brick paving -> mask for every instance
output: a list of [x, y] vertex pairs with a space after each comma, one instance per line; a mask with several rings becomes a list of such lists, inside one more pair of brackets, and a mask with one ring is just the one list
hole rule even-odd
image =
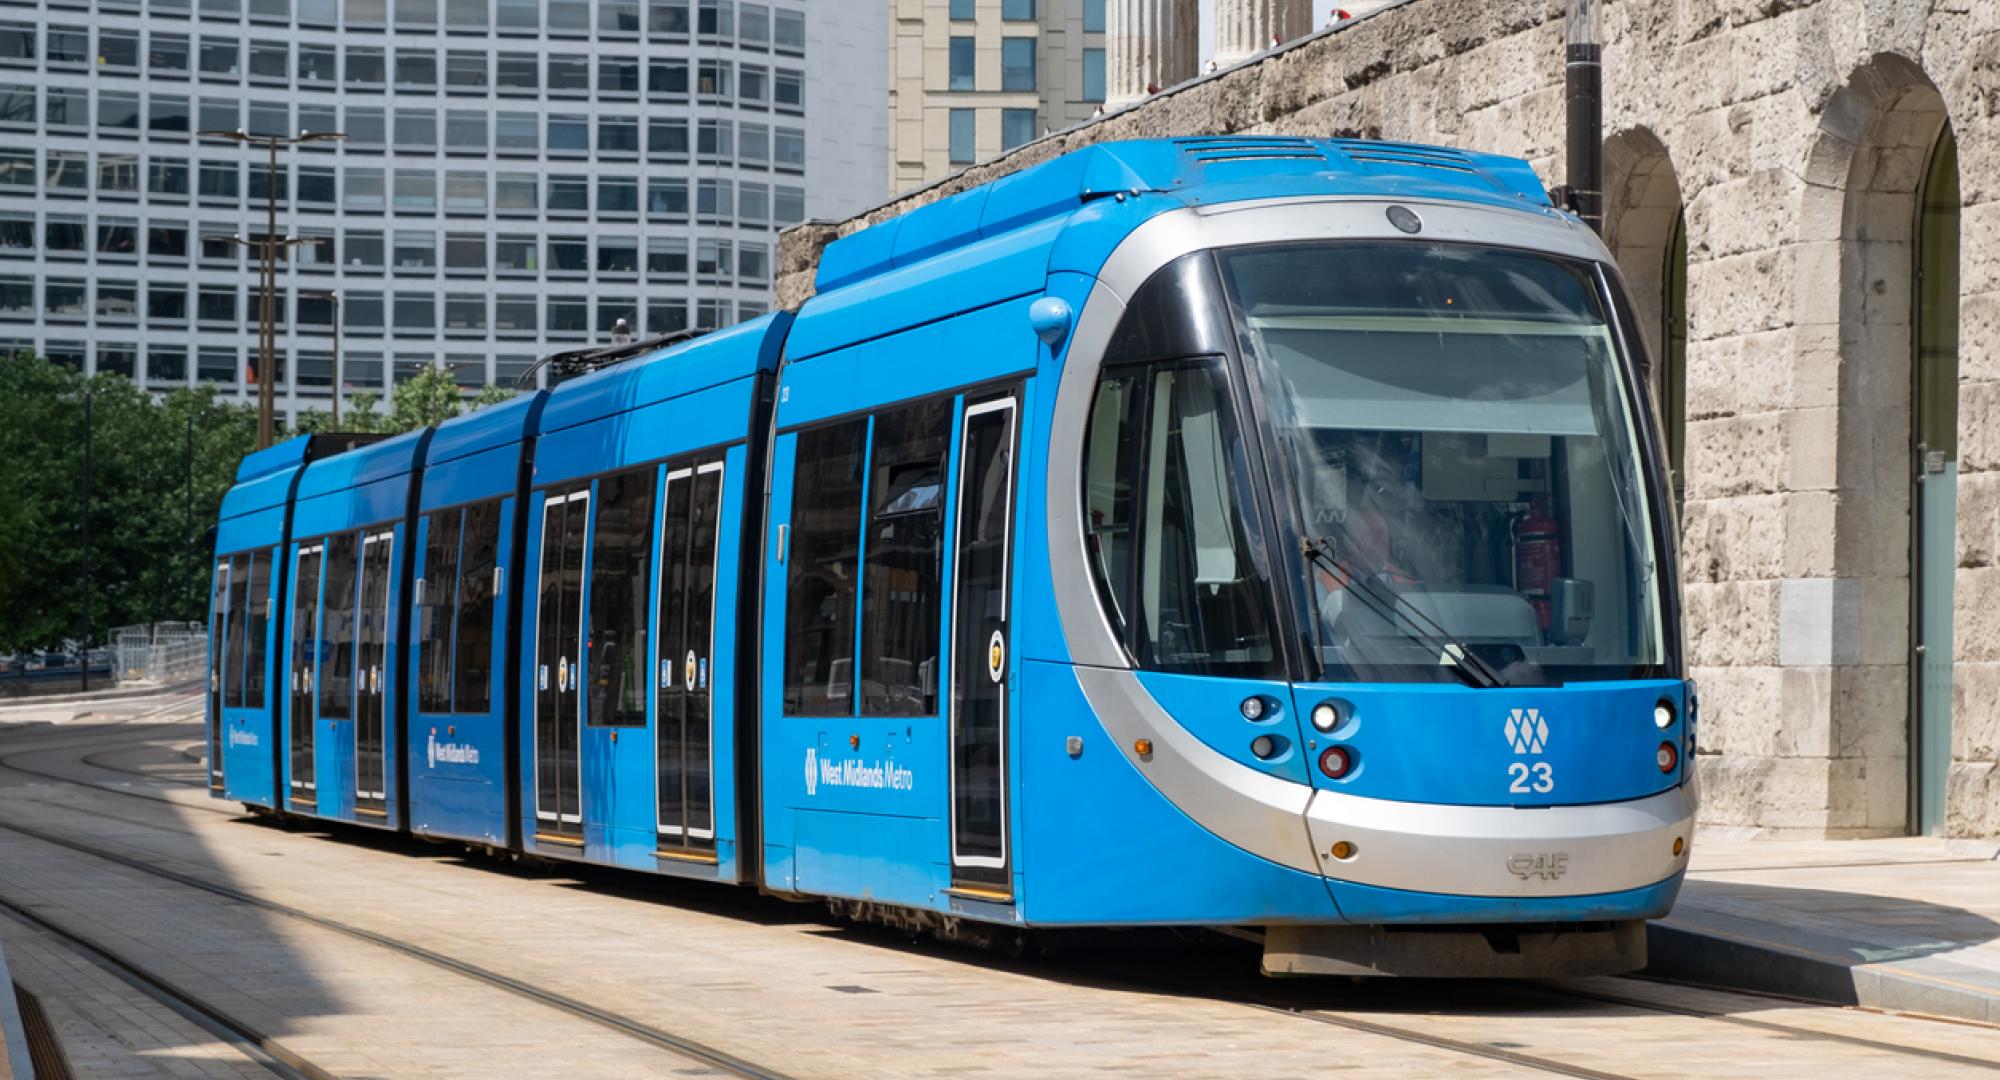
[[[1207, 987], [1262, 989], [1305, 1012], [1631, 1076], [1974, 1075], [1980, 1068], [1817, 1036], [1869, 1040], [2000, 1062], [2000, 1031], [1624, 980], [1590, 980], [1572, 986], [1666, 1007], [1725, 1013], [1734, 1023], [1492, 984], [1262, 983], [1234, 970], [1175, 972], [1176, 964], [1251, 963], [1245, 954], [1190, 948], [1137, 967], [1114, 956], [1019, 966], [828, 922], [815, 908], [753, 897], [740, 890], [634, 876], [518, 873], [441, 848], [414, 855], [401, 843], [275, 829], [219, 814], [202, 794], [79, 765], [76, 749], [30, 758], [37, 767], [166, 793], [169, 807], [0, 773], [0, 820], [56, 832], [429, 948], [641, 1021], [799, 1077], [1036, 1076], [1511, 1076], [1537, 1072], [1531, 1063], [1484, 1058], [1235, 1003]], [[670, 1075], [701, 1067], [555, 1011], [344, 936], [0, 831], [0, 865], [22, 870], [0, 879], [0, 892], [57, 903], [74, 924], [179, 981], [215, 988], [219, 1004], [251, 1014], [294, 1051], [343, 1076]], [[199, 729], [158, 723], [154, 745], [95, 754], [102, 763], [170, 776], [186, 773]], [[0, 923], [10, 950], [20, 928]], [[0, 724], [0, 754], [15, 744]]]

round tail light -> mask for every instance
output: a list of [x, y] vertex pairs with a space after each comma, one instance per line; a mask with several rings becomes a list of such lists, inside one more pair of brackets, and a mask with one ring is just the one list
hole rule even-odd
[[1672, 773], [1677, 766], [1679, 755], [1674, 742], [1668, 741], [1660, 744], [1656, 754], [1656, 763], [1662, 773]]
[[1341, 779], [1352, 771], [1354, 759], [1353, 755], [1347, 748], [1340, 746], [1330, 746], [1320, 754], [1318, 761], [1321, 771], [1330, 779]]

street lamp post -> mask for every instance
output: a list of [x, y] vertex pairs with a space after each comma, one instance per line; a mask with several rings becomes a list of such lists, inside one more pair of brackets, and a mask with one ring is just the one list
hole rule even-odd
[[341, 401], [344, 391], [341, 363], [341, 331], [340, 298], [338, 290], [328, 290], [321, 292], [301, 293], [302, 298], [323, 299], [330, 303], [332, 320], [332, 398], [330, 428], [335, 431], [339, 430]]
[[247, 147], [262, 147], [268, 150], [267, 195], [267, 241], [260, 246], [260, 285], [262, 292], [259, 333], [259, 396], [258, 445], [260, 449], [271, 445], [275, 436], [275, 395], [274, 374], [275, 330], [275, 280], [277, 271], [276, 214], [278, 177], [276, 170], [278, 149], [306, 143], [344, 139], [345, 133], [301, 131], [297, 136], [252, 136], [241, 129], [230, 131], [210, 129], [197, 132], [199, 137], [231, 140]]
[[1566, 182], [1575, 212], [1584, 223], [1601, 234], [1603, 230], [1604, 208], [1602, 165], [1602, 63], [1601, 0], [1568, 0], [1565, 30]]

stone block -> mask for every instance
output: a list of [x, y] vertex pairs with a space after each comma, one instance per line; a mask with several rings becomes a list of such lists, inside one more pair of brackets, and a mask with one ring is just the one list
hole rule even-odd
[[1952, 743], [1954, 760], [1970, 762], [2000, 762], [2000, 661], [1961, 661], [1955, 662], [1953, 669]]
[[1851, 612], [1855, 624], [1843, 635], [1854, 643], [1854, 659], [1862, 665], [1906, 665], [1909, 652], [1910, 591], [1908, 577], [1852, 579], [1858, 592], [1858, 603]]
[[1777, 412], [1690, 422], [1686, 428], [1686, 471], [1687, 493], [1690, 498], [1715, 498], [1774, 493], [1782, 477], [1774, 474], [1773, 463], [1784, 461], [1788, 450], [1786, 414]]
[[1714, 666], [1766, 665], [1777, 664], [1778, 582], [1729, 582], [1719, 584], [1689, 583], [1683, 588], [1684, 608], [1690, 663]]
[[1981, 382], [2000, 380], [2000, 292], [1981, 292], [1963, 294], [1960, 301], [1959, 354], [1959, 378]]
[[1713, 667], [1698, 668], [1702, 710], [1698, 740], [1701, 749], [1729, 756], [1779, 756], [1785, 752], [1782, 730], [1785, 724], [1787, 670], [1773, 667]]
[[1899, 665], [1845, 665], [1830, 670], [1832, 743], [1827, 752], [1841, 758], [1900, 757], [1906, 753], [1908, 740], [1909, 689], [1907, 666]]
[[1838, 498], [1834, 493], [1825, 491], [1796, 491], [1786, 495], [1783, 502], [1784, 524], [1783, 560], [1779, 576], [1790, 578], [1822, 578], [1835, 576], [1837, 564], [1835, 556]]
[[1961, 568], [1955, 575], [1953, 605], [1954, 613], [1953, 628], [1955, 659], [1971, 663], [2000, 661], [2000, 567]]
[[1784, 495], [1768, 494], [1701, 501], [1698, 510], [1691, 508], [1684, 522], [1683, 568], [1689, 580], [1718, 581], [1762, 580], [1783, 577], [1785, 545]]
[[1947, 786], [1945, 831], [1948, 836], [1987, 838], [2000, 835], [2000, 767], [1990, 762], [1954, 762], [1947, 775]]
[[1960, 568], [1978, 568], [1992, 566], [2000, 556], [2000, 472], [1960, 473], [1956, 483], [1957, 512], [1955, 533], [1956, 561]]

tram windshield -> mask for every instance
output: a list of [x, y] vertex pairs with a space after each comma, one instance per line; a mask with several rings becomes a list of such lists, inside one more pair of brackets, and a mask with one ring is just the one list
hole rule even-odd
[[1619, 356], [1590, 266], [1530, 253], [1462, 245], [1396, 242], [1286, 245], [1224, 251], [1222, 275], [1259, 370], [1282, 454], [1288, 456], [1309, 548], [1304, 570], [1313, 580], [1319, 654], [1330, 680], [1465, 679], [1478, 685], [1525, 685], [1657, 675], [1665, 661], [1659, 575], [1632, 404], [1618, 373]]

